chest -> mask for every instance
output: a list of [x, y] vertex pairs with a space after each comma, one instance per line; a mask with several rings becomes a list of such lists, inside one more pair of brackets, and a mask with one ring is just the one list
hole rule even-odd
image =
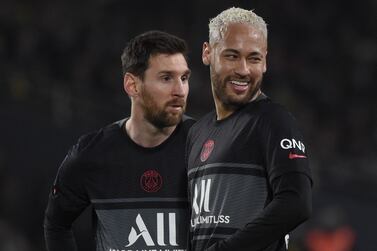
[[186, 171], [184, 159], [184, 147], [171, 148], [163, 151], [145, 153], [128, 149], [121, 151], [111, 151], [103, 153], [102, 156], [92, 163], [85, 176], [85, 181], [89, 196], [93, 199], [132, 198], [147, 197], [180, 197], [186, 195]]
[[257, 123], [257, 121], [251, 119], [243, 121], [242, 120], [228, 121], [219, 125], [209, 126], [202, 130], [198, 130], [197, 134], [193, 137], [188, 150], [188, 169], [215, 163], [230, 163], [253, 164], [261, 164], [261, 153], [262, 149], [261, 147]]

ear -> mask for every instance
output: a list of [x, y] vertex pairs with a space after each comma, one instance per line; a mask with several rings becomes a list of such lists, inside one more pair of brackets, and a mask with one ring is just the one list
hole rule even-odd
[[208, 42], [204, 42], [203, 44], [202, 53], [202, 58], [203, 64], [208, 65], [210, 65], [210, 54], [211, 50], [210, 46]]
[[264, 74], [267, 70], [267, 52], [266, 50], [265, 59], [263, 71]]
[[138, 95], [139, 94], [138, 85], [137, 87], [137, 82], [138, 80], [136, 76], [130, 73], [126, 73], [124, 76], [123, 86], [125, 91], [129, 96], [130, 97], [134, 97]]

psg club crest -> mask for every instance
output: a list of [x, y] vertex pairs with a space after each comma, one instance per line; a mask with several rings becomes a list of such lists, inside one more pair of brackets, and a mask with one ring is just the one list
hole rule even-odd
[[212, 152], [214, 147], [214, 141], [210, 139], [208, 140], [204, 143], [201, 153], [200, 158], [200, 159], [202, 162], [206, 161]]
[[143, 190], [147, 192], [157, 192], [162, 186], [162, 184], [163, 180], [161, 175], [155, 170], [146, 170], [148, 171], [144, 172], [140, 179], [140, 184]]

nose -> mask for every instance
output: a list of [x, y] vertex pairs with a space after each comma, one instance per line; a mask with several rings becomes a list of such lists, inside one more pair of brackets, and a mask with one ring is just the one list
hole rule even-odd
[[237, 61], [237, 64], [235, 68], [235, 74], [242, 76], [246, 76], [250, 74], [250, 72], [247, 61], [246, 59], [239, 59], [241, 60]]
[[174, 96], [183, 97], [186, 95], [187, 89], [188, 88], [187, 83], [186, 83], [180, 79], [176, 81], [173, 86], [172, 93]]

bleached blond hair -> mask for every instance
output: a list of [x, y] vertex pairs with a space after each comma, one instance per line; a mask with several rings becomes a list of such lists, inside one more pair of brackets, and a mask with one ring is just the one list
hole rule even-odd
[[229, 24], [234, 23], [241, 23], [248, 24], [252, 26], [261, 31], [267, 41], [267, 25], [263, 19], [263, 18], [254, 13], [252, 10], [247, 10], [240, 8], [232, 7], [223, 11], [215, 17], [210, 20], [209, 25], [209, 43], [212, 44], [219, 42], [219, 40], [223, 38]]

